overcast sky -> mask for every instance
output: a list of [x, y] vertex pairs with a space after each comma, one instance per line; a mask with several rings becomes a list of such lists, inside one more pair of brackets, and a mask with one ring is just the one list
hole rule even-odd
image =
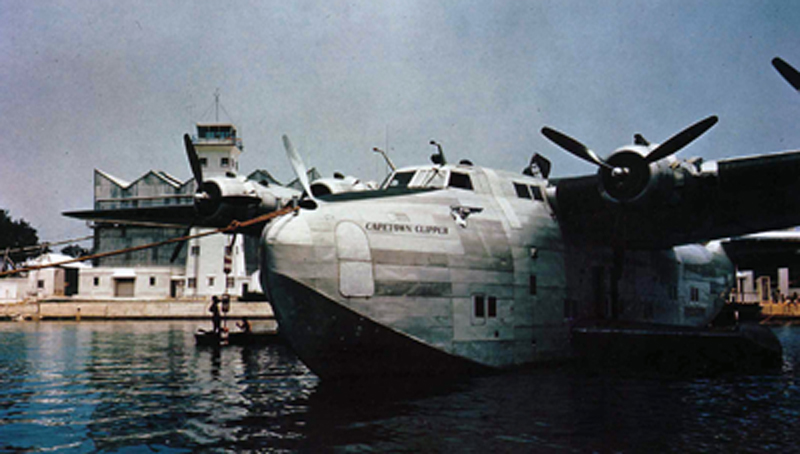
[[470, 157], [476, 164], [521, 171], [534, 151], [552, 159], [556, 177], [594, 172], [591, 166], [559, 150], [538, 132], [546, 125], [576, 137], [603, 156], [631, 141], [636, 131], [657, 143], [710, 114], [718, 115], [721, 122], [678, 156], [712, 159], [800, 148], [800, 97], [769, 64], [776, 55], [800, 68], [800, 1], [554, 1], [227, 1], [0, 1], [0, 207], [38, 228], [41, 239], [53, 241], [91, 233], [82, 222], [60, 216], [62, 211], [92, 208], [94, 167], [131, 182], [149, 170], [164, 170], [184, 180], [191, 176], [180, 139], [198, 121], [214, 121], [213, 94], [218, 88], [224, 109], [219, 119], [236, 123], [245, 145], [240, 171], [266, 168], [282, 182], [294, 179], [280, 137], [288, 133], [307, 163], [329, 176], [336, 170], [365, 179], [382, 179], [384, 166], [371, 147], [387, 145], [398, 166], [428, 162], [430, 138], [441, 142], [450, 161]]

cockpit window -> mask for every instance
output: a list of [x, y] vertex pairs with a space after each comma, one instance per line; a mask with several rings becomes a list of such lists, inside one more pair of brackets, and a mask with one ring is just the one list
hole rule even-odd
[[542, 191], [540, 187], [535, 185], [528, 185], [521, 183], [513, 182], [516, 194], [519, 198], [528, 199], [534, 199], [538, 201], [544, 201], [544, 197]]
[[528, 186], [520, 183], [519, 183], [514, 182], [514, 186], [516, 193], [519, 198], [531, 199], [531, 195], [529, 191]]
[[438, 168], [434, 168], [430, 169], [423, 169], [419, 171], [412, 186], [423, 188], [443, 188], [447, 179], [448, 173], [446, 170]]
[[386, 188], [404, 188], [408, 187], [409, 183], [415, 174], [414, 170], [409, 172], [403, 172], [395, 173]]
[[472, 182], [469, 174], [457, 172], [451, 172], [450, 177], [449, 183], [449, 187], [459, 188], [469, 190], [473, 190]]

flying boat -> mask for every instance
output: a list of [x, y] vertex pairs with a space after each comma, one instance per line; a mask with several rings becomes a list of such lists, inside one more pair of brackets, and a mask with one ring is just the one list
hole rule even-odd
[[[536, 153], [522, 172], [493, 169], [466, 161], [450, 162], [438, 142], [429, 164], [397, 168], [387, 159], [393, 171], [379, 188], [340, 178], [322, 188], [309, 182], [304, 162], [286, 135], [282, 140], [303, 191], [286, 193], [234, 179], [203, 181], [187, 138], [186, 148], [198, 185], [193, 215], [183, 217], [183, 224], [218, 227], [290, 206], [297, 208], [290, 213], [251, 227], [243, 233], [260, 236], [260, 276], [284, 338], [313, 373], [327, 379], [381, 375], [425, 375], [480, 370], [497, 370], [574, 358], [575, 328], [616, 326], [631, 333], [651, 329], [675, 336], [710, 325], [735, 285], [735, 269], [718, 239], [800, 225], [800, 150], [708, 161], [679, 158], [675, 155], [717, 124], [717, 116], [706, 117], [658, 144], [637, 133], [633, 142], [603, 157], [573, 137], [547, 126], [540, 131], [558, 147], [596, 167], [596, 173], [571, 178], [550, 178], [550, 161]], [[81, 218], [103, 218], [99, 212], [66, 213]]]

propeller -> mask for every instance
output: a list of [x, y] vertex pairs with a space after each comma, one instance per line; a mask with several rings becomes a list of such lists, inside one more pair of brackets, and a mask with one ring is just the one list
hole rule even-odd
[[[635, 150], [622, 150], [615, 153], [605, 160], [601, 158], [593, 151], [575, 139], [548, 127], [541, 128], [543, 135], [570, 153], [601, 168], [600, 175], [604, 192], [616, 201], [627, 201], [636, 198], [646, 187], [651, 177], [649, 166], [653, 163], [672, 155], [696, 139], [718, 122], [717, 116], [710, 116], [686, 128], [648, 152], [646, 156]], [[643, 139], [638, 142], [646, 143]]]
[[296, 151], [287, 135], [283, 135], [282, 138], [286, 152], [295, 173], [307, 196], [313, 200], [313, 195], [311, 191], [307, 173], [307, 169], [301, 157]]
[[203, 182], [202, 167], [198, 155], [190, 137], [189, 134], [184, 134], [184, 144], [191, 168], [192, 173], [199, 190]]
[[[187, 240], [177, 242], [172, 254], [170, 258], [170, 263], [173, 263], [177, 259], [181, 252]], [[190, 235], [191, 231], [195, 224], [195, 220], [193, 220], [183, 233], [182, 236], [183, 237]]]
[[576, 140], [560, 132], [545, 126], [541, 131], [543, 135], [544, 135], [553, 142], [572, 154], [588, 162], [613, 171], [613, 166], [609, 165], [598, 156], [594, 152], [584, 145]]
[[690, 126], [672, 137], [665, 142], [661, 144], [655, 149], [651, 151], [645, 159], [649, 164], [669, 156], [680, 150], [703, 134], [718, 122], [717, 116], [711, 116]]
[[800, 91], [800, 73], [793, 67], [779, 57], [775, 57], [772, 61], [773, 65], [776, 69], [796, 90]]

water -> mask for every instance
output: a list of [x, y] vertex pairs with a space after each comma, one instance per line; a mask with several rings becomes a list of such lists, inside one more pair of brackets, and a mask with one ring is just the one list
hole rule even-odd
[[800, 391], [796, 374], [800, 363], [800, 327], [773, 328], [784, 345], [784, 370], [770, 374], [711, 377], [664, 377], [599, 374], [567, 368], [524, 371], [445, 382], [398, 382], [330, 384], [319, 381], [288, 349], [279, 345], [248, 349], [232, 346], [219, 351], [194, 346], [195, 322], [156, 322], [0, 323], [0, 452], [552, 452], [795, 452], [800, 423]]

